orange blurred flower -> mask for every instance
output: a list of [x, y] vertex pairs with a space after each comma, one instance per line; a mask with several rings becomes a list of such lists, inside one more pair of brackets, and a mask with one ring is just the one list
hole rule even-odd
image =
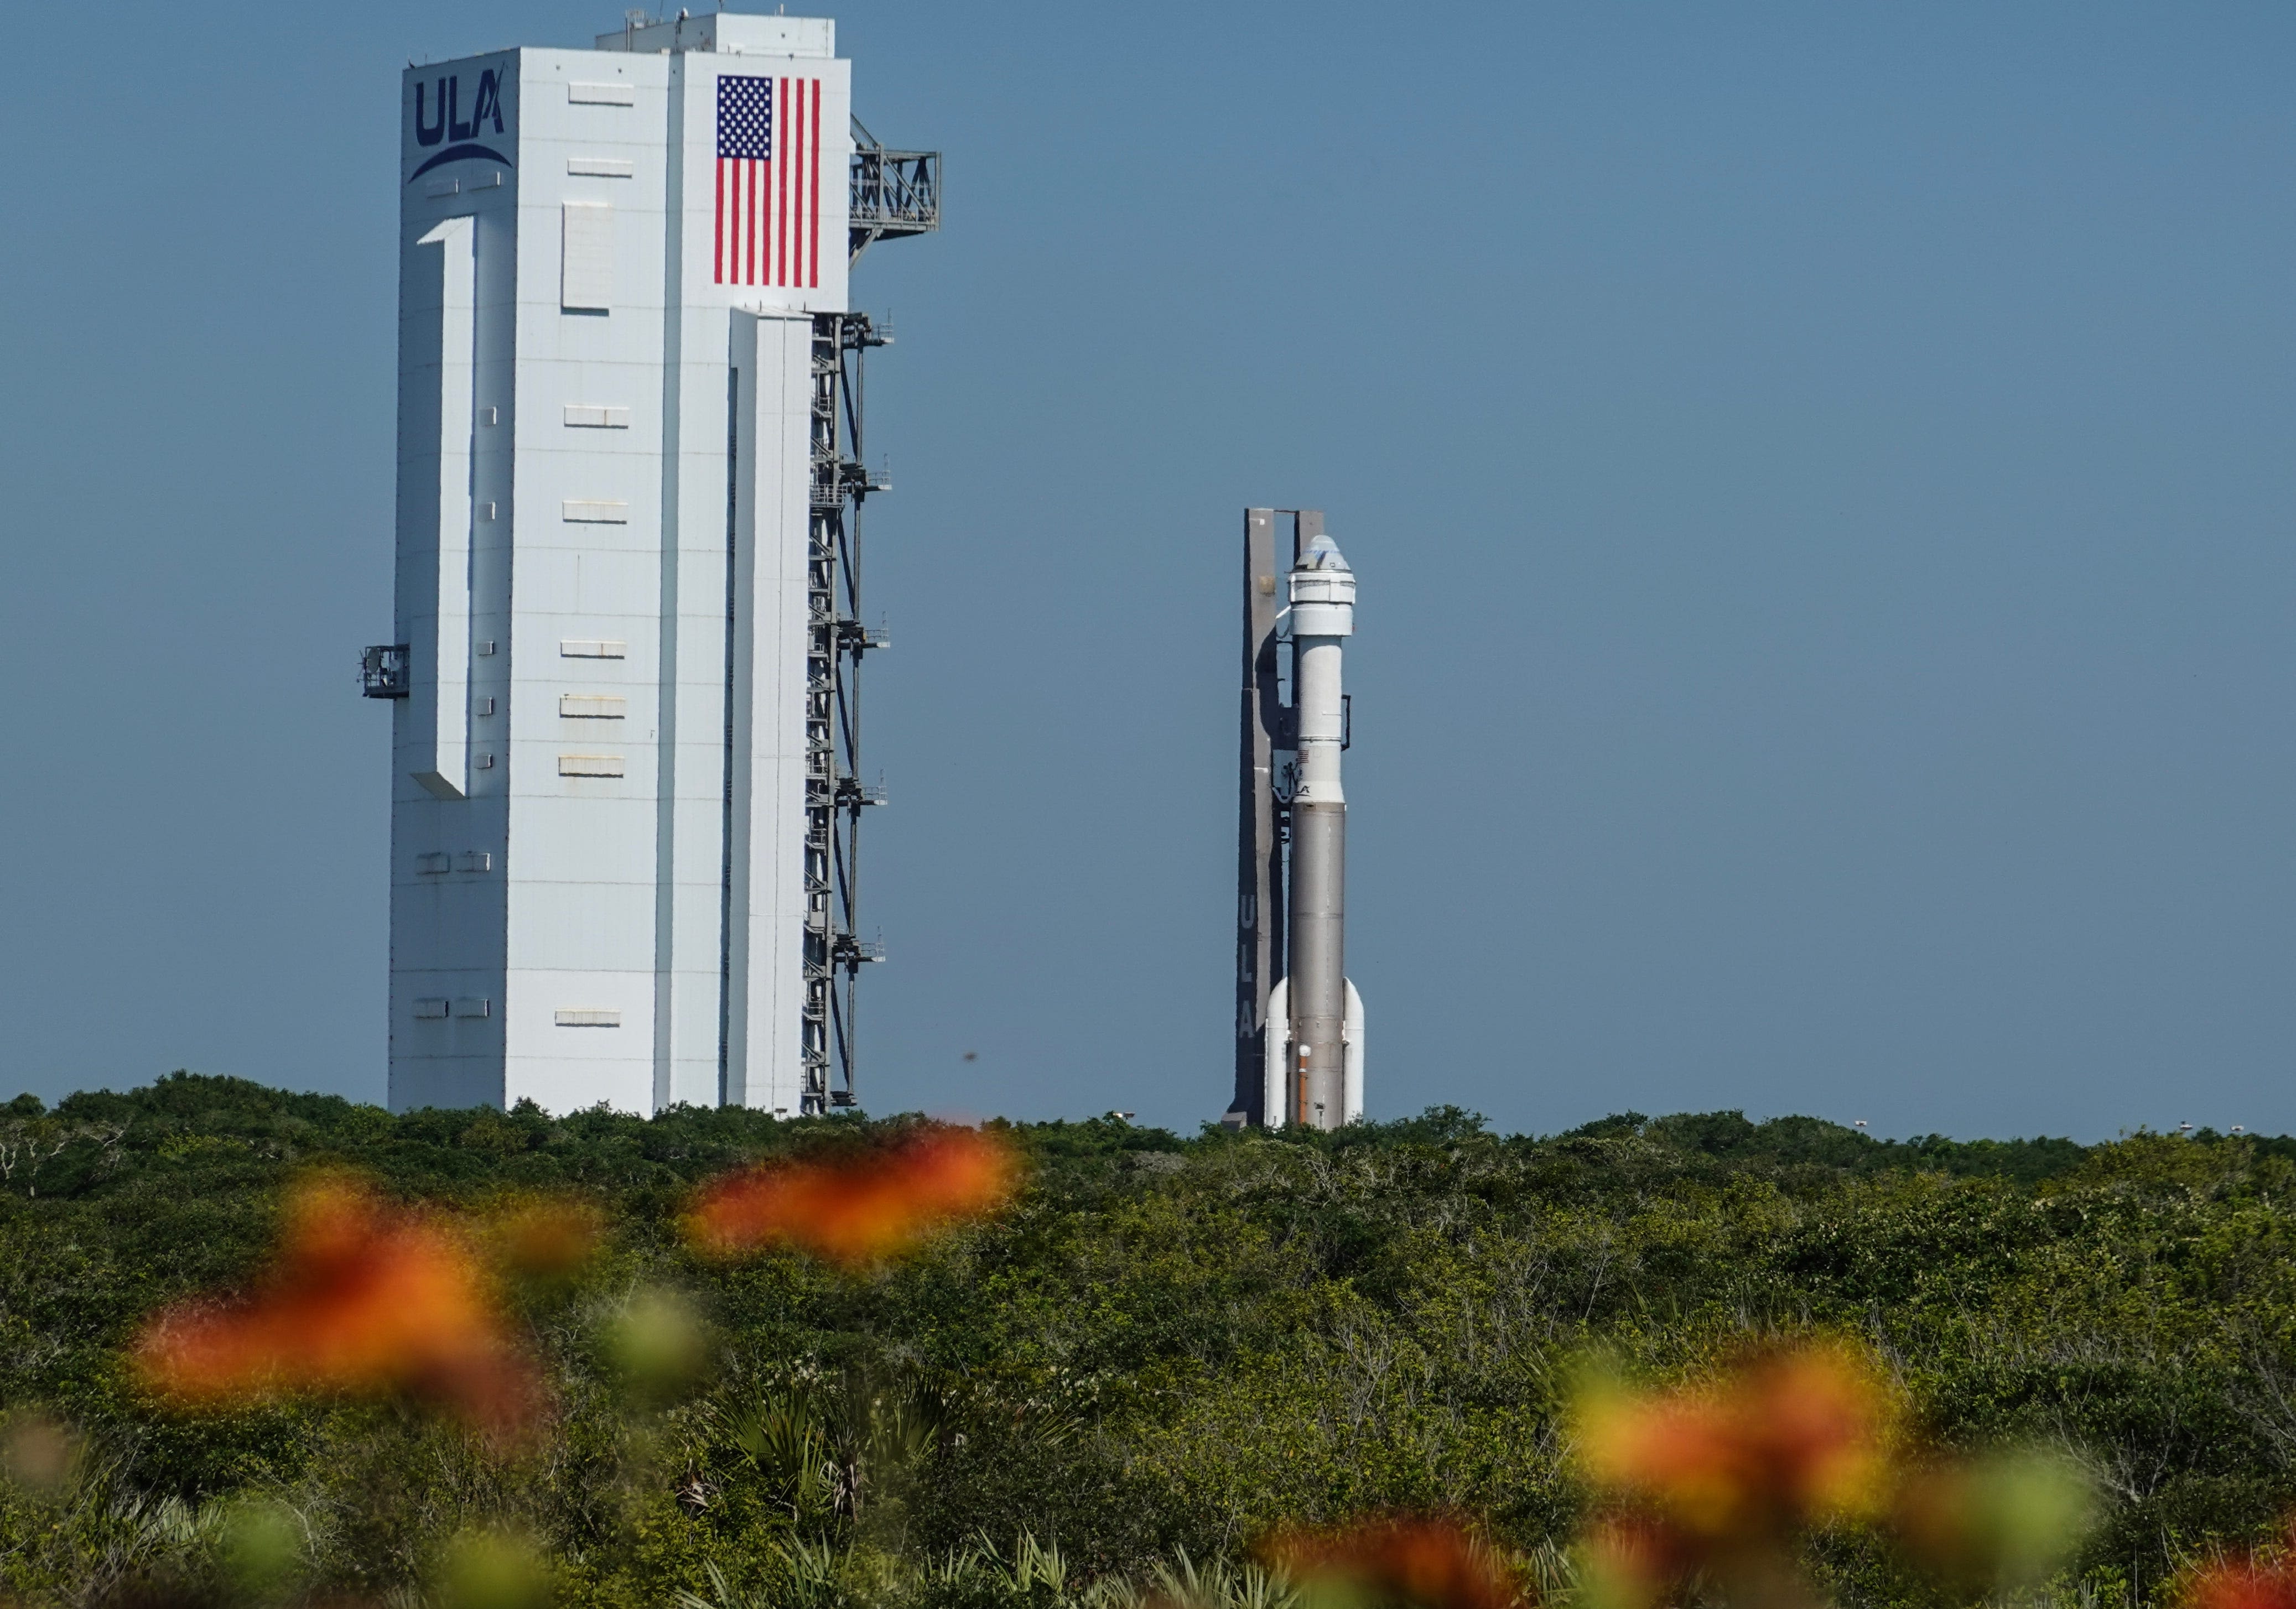
[[533, 1377], [504, 1337], [480, 1270], [463, 1243], [434, 1222], [388, 1207], [360, 1184], [340, 1177], [309, 1180], [290, 1194], [281, 1246], [265, 1287], [250, 1301], [229, 1307], [200, 1301], [170, 1309], [148, 1324], [135, 1347], [134, 1364], [147, 1387], [184, 1405], [222, 1405], [295, 1390], [408, 1393], [444, 1402], [491, 1433], [516, 1430], [535, 1404]]
[[790, 1244], [830, 1260], [849, 1264], [872, 1262], [909, 1249], [937, 1227], [955, 1219], [984, 1216], [1004, 1204], [1017, 1185], [1018, 1162], [1010, 1147], [992, 1134], [951, 1128], [931, 1132], [851, 1160], [770, 1164], [728, 1176], [705, 1188], [685, 1221], [688, 1239], [698, 1250], [718, 1257], [737, 1255], [770, 1244]]
[[[2183, 1609], [2296, 1609], [2296, 1562], [2285, 1556], [2265, 1560], [2253, 1557], [2211, 1565], [2189, 1577], [2177, 1596]], [[2296, 1544], [2296, 1520], [2290, 1526], [2290, 1541]]]
[[1351, 1595], [1411, 1604], [1428, 1609], [1511, 1609], [1522, 1602], [1522, 1595], [1492, 1551], [1455, 1525], [1441, 1521], [1398, 1517], [1374, 1521], [1345, 1530], [1282, 1532], [1263, 1548], [1270, 1562], [1292, 1579], [1310, 1587], [1337, 1588]]
[[1759, 1352], [1706, 1386], [1642, 1399], [1603, 1393], [1581, 1404], [1581, 1445], [1589, 1470], [1598, 1482], [1650, 1505], [1693, 1551], [1782, 1540], [1802, 1526], [1874, 1513], [1887, 1499], [1898, 1404], [1868, 1359], [1843, 1344], [1808, 1344]]

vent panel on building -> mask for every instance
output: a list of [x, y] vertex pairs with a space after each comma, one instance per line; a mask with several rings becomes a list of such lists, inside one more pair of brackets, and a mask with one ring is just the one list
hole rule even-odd
[[565, 657], [621, 659], [627, 657], [627, 644], [621, 641], [562, 640], [560, 652]]
[[615, 292], [614, 225], [612, 208], [602, 202], [569, 202], [562, 207], [562, 308], [575, 311], [610, 311]]
[[626, 406], [568, 404], [563, 409], [563, 421], [569, 427], [601, 429], [627, 429], [629, 425], [629, 409]]
[[572, 1027], [619, 1027], [621, 1024], [621, 1013], [618, 1010], [586, 1009], [558, 1009], [554, 1013], [554, 1025]]
[[448, 1001], [441, 997], [424, 997], [414, 1000], [414, 1015], [418, 1019], [427, 1020], [444, 1019], [448, 1014]]
[[626, 717], [627, 698], [620, 696], [578, 694], [564, 694], [560, 698], [560, 713], [562, 717], [593, 719], [622, 719]]
[[625, 775], [625, 757], [619, 755], [560, 754], [557, 773], [563, 777], [592, 777], [619, 778]]

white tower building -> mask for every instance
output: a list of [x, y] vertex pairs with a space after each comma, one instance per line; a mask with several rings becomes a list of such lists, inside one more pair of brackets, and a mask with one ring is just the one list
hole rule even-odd
[[725, 12], [627, 27], [586, 50], [521, 49], [408, 69], [403, 79], [396, 642], [366, 654], [365, 690], [394, 703], [390, 1099], [394, 1109], [536, 1101], [551, 1111], [730, 1103], [799, 1114], [852, 1100], [852, 977], [873, 952], [854, 930], [852, 847], [866, 789], [855, 771], [855, 674], [876, 635], [861, 627], [856, 555], [860, 501], [882, 485], [860, 466], [857, 365], [884, 337], [847, 306], [848, 263], [868, 241], [938, 225], [938, 158], [878, 148], [849, 119], [849, 73], [828, 20]]

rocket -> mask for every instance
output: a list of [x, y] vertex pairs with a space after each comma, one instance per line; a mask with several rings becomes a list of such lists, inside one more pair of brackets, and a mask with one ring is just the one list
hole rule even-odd
[[[1363, 1001], [1345, 970], [1346, 805], [1341, 760], [1350, 737], [1342, 661], [1353, 629], [1357, 576], [1313, 511], [1300, 514], [1293, 543], [1295, 561], [1283, 579], [1285, 606], [1264, 634], [1254, 630], [1250, 519], [1273, 512], [1254, 510], [1247, 516], [1247, 674], [1275, 671], [1276, 652], [1287, 641], [1291, 651], [1290, 706], [1270, 708], [1277, 678], [1265, 674], [1246, 688], [1245, 876], [1257, 878], [1239, 909], [1253, 912], [1259, 888], [1282, 917], [1281, 928], [1246, 920], [1239, 1030], [1257, 1041], [1259, 1090], [1243, 1090], [1246, 1046], [1239, 1045], [1239, 1098], [1231, 1120], [1335, 1129], [1363, 1115], [1364, 1041]], [[1261, 997], [1250, 973], [1255, 947], [1279, 976]], [[1261, 768], [1250, 765], [1255, 722], [1265, 735]]]

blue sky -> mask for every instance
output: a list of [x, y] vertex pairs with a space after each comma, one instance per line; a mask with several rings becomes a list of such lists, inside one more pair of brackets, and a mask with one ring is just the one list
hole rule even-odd
[[[872, 370], [873, 429], [898, 488], [871, 510], [871, 588], [897, 645], [871, 666], [869, 747], [895, 798], [871, 820], [869, 913], [894, 959], [868, 976], [863, 1096], [873, 1108], [1201, 1121], [1227, 1100], [1235, 535], [1244, 503], [1321, 504], [1358, 573], [1349, 960], [1372, 1017], [1374, 1116], [1451, 1100], [1542, 1131], [1623, 1108], [1809, 1112], [1895, 1132], [2104, 1134], [2185, 1121], [2296, 1131], [2296, 14], [2259, 5], [932, 6], [871, 0], [838, 12], [860, 114], [885, 139], [948, 151], [947, 229], [865, 258], [856, 302], [893, 316], [899, 341]], [[388, 715], [356, 697], [355, 653], [389, 629], [397, 74], [408, 57], [583, 40], [620, 18], [561, 0], [312, 7], [132, 1], [52, 17], [1, 106], [0, 237], [0, 679], [13, 695], [0, 1082], [50, 1094], [190, 1067], [380, 1099], [383, 1079]]]

